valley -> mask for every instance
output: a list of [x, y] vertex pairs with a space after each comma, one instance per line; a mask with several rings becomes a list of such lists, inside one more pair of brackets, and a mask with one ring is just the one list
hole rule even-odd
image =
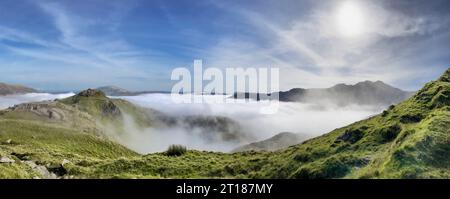
[[163, 151], [148, 153], [139, 153], [124, 141], [129, 129], [127, 118], [132, 118], [134, 128], [138, 129], [166, 128], [180, 123], [183, 129], [201, 129], [197, 132], [203, 137], [208, 137], [210, 132], [222, 132], [221, 137], [211, 136], [210, 141], [215, 139], [237, 141], [246, 143], [255, 142], [255, 138], [241, 136], [242, 124], [233, 122], [233, 118], [214, 116], [189, 117], [181, 115], [175, 117], [167, 112], [141, 106], [137, 103], [131, 103], [124, 99], [110, 98], [100, 91], [91, 89], [83, 91], [71, 97], [49, 101], [20, 104], [0, 111], [0, 156], [3, 160], [0, 164], [0, 178], [300, 178], [305, 179], [328, 178], [450, 178], [449, 168], [450, 156], [449, 150], [450, 108], [450, 68], [440, 78], [427, 84], [412, 96], [392, 106], [380, 113], [313, 138], [305, 138], [287, 148], [276, 148], [279, 150], [259, 151], [252, 150], [232, 153], [195, 150], [189, 149], [174, 157]]

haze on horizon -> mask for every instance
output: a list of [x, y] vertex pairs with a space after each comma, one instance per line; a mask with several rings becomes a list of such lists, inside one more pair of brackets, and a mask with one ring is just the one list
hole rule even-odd
[[436, 78], [449, 66], [450, 56], [450, 23], [449, 2], [445, 0], [429, 1], [417, 0], [377, 1], [373, 0], [317, 1], [311, 0], [253, 1], [149, 1], [139, 0], [121, 1], [115, 0], [71, 1], [65, 0], [59, 1], [8, 0], [0, 2], [0, 82], [24, 84], [40, 90], [79, 90], [107, 85], [114, 85], [133, 90], [169, 90], [174, 82], [170, 80], [170, 72], [177, 67], [192, 67], [193, 59], [203, 59], [205, 67], [280, 67], [281, 91], [296, 87], [329, 87], [338, 83], [354, 83], [366, 80], [380, 80], [405, 90], [416, 90], [426, 82]]

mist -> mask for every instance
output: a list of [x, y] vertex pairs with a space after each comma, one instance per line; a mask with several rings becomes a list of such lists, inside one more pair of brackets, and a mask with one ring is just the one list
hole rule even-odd
[[211, 130], [210, 135], [217, 135], [214, 137], [205, 137], [201, 129], [197, 128], [191, 129], [180, 123], [169, 126], [159, 126], [147, 128], [139, 127], [131, 116], [123, 113], [124, 123], [124, 128], [125, 132], [122, 133], [117, 129], [112, 126], [104, 128], [109, 137], [123, 145], [139, 153], [143, 154], [155, 152], [164, 152], [171, 144], [177, 144], [186, 146], [191, 149], [210, 151], [217, 151], [228, 152], [243, 141], [235, 140], [227, 140], [221, 139], [218, 135], [222, 132], [212, 131]]
[[141, 130], [137, 129], [132, 123], [128, 123], [128, 128], [130, 132], [121, 142], [125, 145], [141, 153], [145, 153], [165, 150], [170, 144], [181, 144], [191, 149], [215, 151], [228, 152], [239, 146], [253, 142], [263, 140], [282, 132], [287, 132], [300, 133], [310, 138], [318, 136], [338, 128], [379, 113], [384, 109], [382, 107], [362, 106], [350, 106], [340, 107], [329, 104], [312, 104], [288, 102], [280, 102], [278, 111], [273, 114], [261, 114], [260, 111], [263, 106], [268, 106], [263, 102], [255, 102], [249, 103], [242, 100], [238, 100], [234, 103], [219, 103], [223, 98], [229, 96], [217, 95], [208, 95], [200, 96], [184, 95], [180, 98], [201, 97], [206, 101], [203, 103], [175, 103], [180, 99], [175, 99], [169, 94], [145, 94], [147, 95], [119, 97], [141, 106], [157, 110], [174, 117], [203, 116], [221, 116], [229, 118], [238, 123], [241, 128], [239, 132], [247, 139], [233, 140], [210, 139], [204, 137], [201, 133], [195, 132], [199, 129], [188, 129], [181, 125], [177, 124], [167, 128], [152, 128]]
[[[386, 107], [374, 106], [336, 106], [332, 104], [312, 104], [292, 102], [279, 102], [278, 111], [273, 114], [261, 114], [260, 110], [268, 103], [254, 101], [236, 100], [232, 103], [223, 103], [223, 99], [230, 96], [216, 95], [208, 95], [200, 96], [186, 95], [178, 96], [178, 98], [203, 98], [205, 103], [177, 103], [178, 99], [174, 98], [169, 94], [144, 94], [146, 95], [114, 97], [124, 99], [142, 107], [149, 108], [161, 112], [166, 117], [170, 118], [170, 122], [160, 120], [153, 124], [151, 128], [143, 128], [136, 124], [135, 119], [124, 113], [125, 133], [118, 133], [114, 127], [105, 127], [105, 133], [112, 139], [135, 151], [143, 154], [147, 153], [164, 151], [172, 144], [180, 144], [185, 146], [189, 149], [212, 151], [228, 152], [242, 145], [266, 139], [282, 132], [289, 132], [302, 134], [306, 137], [312, 138], [329, 132], [335, 129], [379, 113]], [[4, 109], [17, 104], [67, 98], [75, 93], [54, 94], [44, 93], [30, 93], [21, 95], [0, 96], [0, 109]]]
[[28, 94], [10, 95], [4, 96], [0, 96], [0, 110], [3, 109], [19, 104], [33, 102], [45, 101], [48, 100], [61, 99], [69, 97], [75, 95], [74, 93], [63, 93], [59, 94], [41, 93], [26, 93]]

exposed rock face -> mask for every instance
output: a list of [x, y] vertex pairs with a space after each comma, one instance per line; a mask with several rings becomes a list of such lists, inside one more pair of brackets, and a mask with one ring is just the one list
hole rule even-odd
[[86, 89], [88, 90], [81, 91], [81, 92], [77, 94], [77, 96], [86, 97], [106, 97], [106, 96], [102, 91], [93, 89]]
[[37, 102], [35, 103], [31, 103], [15, 105], [8, 110], [15, 111], [19, 111], [30, 112], [36, 114], [37, 116], [46, 118], [54, 120], [64, 120], [66, 116], [65, 115], [64, 111], [57, 107], [55, 102]]
[[121, 112], [119, 108], [111, 101], [108, 101], [102, 104], [102, 115], [105, 116], [109, 116], [116, 117], [121, 116]]

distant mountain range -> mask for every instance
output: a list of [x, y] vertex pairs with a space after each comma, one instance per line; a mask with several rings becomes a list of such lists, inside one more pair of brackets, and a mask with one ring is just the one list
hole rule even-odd
[[131, 91], [115, 86], [103, 86], [95, 89], [101, 91], [104, 93], [108, 96], [134, 96], [143, 94], [160, 93], [171, 93], [167, 91]]
[[12, 85], [4, 83], [0, 83], [0, 95], [6, 95], [23, 94], [28, 93], [37, 92], [36, 90], [31, 88], [19, 85]]
[[283, 132], [265, 140], [248, 144], [237, 148], [232, 151], [233, 152], [254, 151], [274, 151], [283, 149], [288, 147], [294, 145], [298, 144], [312, 137], [302, 134], [286, 132]]
[[262, 100], [269, 99], [273, 96], [279, 95], [279, 101], [288, 102], [303, 102], [308, 103], [331, 104], [335, 104], [341, 106], [356, 104], [359, 105], [386, 105], [395, 104], [413, 95], [414, 92], [403, 91], [403, 90], [393, 87], [380, 81], [363, 81], [365, 82], [360, 82], [354, 85], [338, 84], [329, 88], [318, 88], [312, 89], [294, 88], [288, 91], [276, 92], [269, 95], [263, 95], [252, 93], [235, 93], [233, 97], [241, 99], [247, 99]]

